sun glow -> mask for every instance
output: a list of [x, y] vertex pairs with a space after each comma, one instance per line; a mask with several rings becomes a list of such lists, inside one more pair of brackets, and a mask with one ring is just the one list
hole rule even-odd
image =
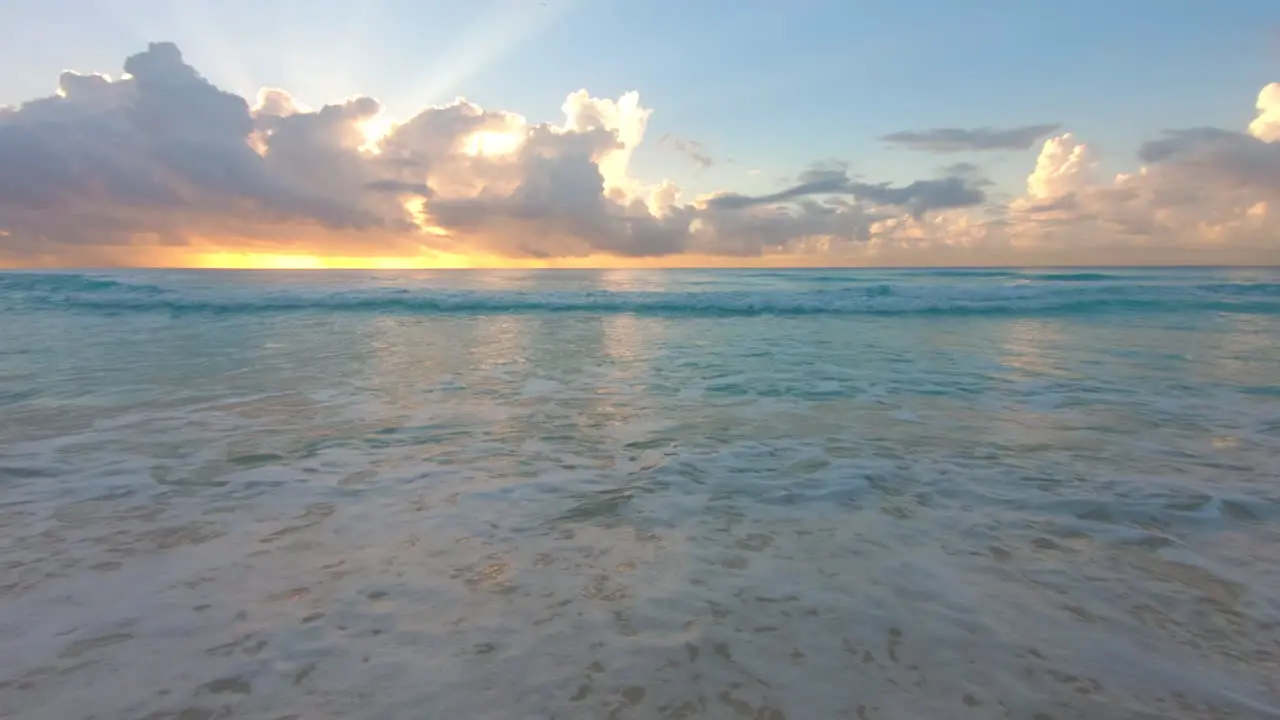
[[481, 131], [468, 136], [462, 145], [462, 152], [473, 157], [490, 157], [510, 155], [520, 148], [525, 138], [521, 134], [509, 131], [505, 132]]
[[279, 253], [252, 251], [219, 250], [155, 257], [147, 265], [154, 267], [212, 269], [319, 270], [508, 269], [653, 269], [678, 268], [799, 266], [813, 264], [812, 258], [797, 256], [765, 256], [750, 258], [730, 258], [715, 256], [693, 255], [647, 258], [622, 257], [609, 255], [555, 258], [514, 258], [483, 254], [472, 255], [434, 251], [412, 256], [355, 256]]
[[269, 269], [292, 270], [357, 269], [399, 270], [404, 269], [447, 269], [476, 267], [468, 256], [445, 253], [435, 253], [418, 256], [392, 257], [330, 256], [255, 252], [218, 251], [190, 255], [180, 266], [209, 269]]
[[391, 118], [383, 111], [359, 124], [359, 129], [363, 137], [363, 142], [358, 148], [360, 152], [376, 155], [382, 153], [382, 141], [387, 136], [400, 124]]

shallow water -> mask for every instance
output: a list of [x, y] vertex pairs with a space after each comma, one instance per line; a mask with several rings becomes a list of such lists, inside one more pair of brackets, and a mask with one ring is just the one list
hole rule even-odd
[[159, 272], [0, 275], [0, 717], [11, 718], [813, 718], [1280, 718], [1280, 270], [1091, 270], [1085, 271], [973, 271], [265, 273]]

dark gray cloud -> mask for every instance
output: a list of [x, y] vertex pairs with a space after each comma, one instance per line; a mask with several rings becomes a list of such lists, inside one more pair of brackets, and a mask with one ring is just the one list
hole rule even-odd
[[1162, 139], [1145, 142], [1139, 149], [1138, 157], [1148, 163], [1160, 162], [1172, 159], [1185, 159], [1199, 152], [1209, 149], [1220, 150], [1246, 146], [1259, 147], [1266, 144], [1248, 135], [1212, 127], [1166, 130]]
[[949, 177], [940, 179], [915, 181], [905, 186], [896, 188], [886, 183], [875, 185], [856, 183], [854, 195], [877, 204], [898, 206], [909, 209], [917, 217], [929, 211], [977, 205], [985, 201], [986, 195], [981, 189], [971, 186], [963, 178]]
[[981, 167], [971, 162], [958, 162], [940, 168], [939, 174], [944, 177], [955, 177], [964, 179], [970, 185], [976, 187], [990, 187], [996, 184], [984, 175]]
[[1248, 134], [1208, 127], [1166, 131], [1162, 138], [1144, 143], [1139, 150], [1139, 158], [1165, 172], [1177, 172], [1184, 175], [1195, 174], [1218, 189], [1261, 189], [1272, 192], [1280, 192], [1280, 143], [1269, 143]]
[[852, 184], [847, 175], [842, 171], [812, 170], [802, 173], [799, 183], [783, 190], [765, 195], [751, 196], [739, 194], [728, 194], [715, 197], [708, 201], [708, 206], [719, 209], [738, 209], [781, 202], [812, 195], [843, 193], [853, 194], [851, 190]]
[[984, 202], [986, 197], [982, 190], [960, 177], [915, 181], [905, 186], [895, 187], [888, 183], [873, 184], [851, 180], [844, 170], [813, 169], [801, 174], [798, 184], [774, 193], [755, 196], [736, 194], [721, 195], [707, 200], [708, 207], [721, 210], [731, 210], [778, 203], [818, 195], [849, 195], [876, 205], [887, 205], [901, 207], [918, 216], [932, 210], [971, 206]]
[[383, 180], [376, 180], [365, 183], [365, 189], [376, 192], [395, 193], [420, 196], [429, 199], [435, 194], [426, 183], [419, 183], [385, 179]]
[[882, 141], [915, 150], [938, 153], [947, 153], [971, 151], [1018, 150], [1030, 149], [1037, 141], [1058, 129], [1061, 124], [1039, 124], [1003, 129], [998, 129], [987, 127], [971, 129], [953, 128], [937, 128], [921, 131], [901, 131], [882, 136]]

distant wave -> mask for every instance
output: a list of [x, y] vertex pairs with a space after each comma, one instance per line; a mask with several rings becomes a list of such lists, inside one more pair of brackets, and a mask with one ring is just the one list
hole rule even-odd
[[1072, 282], [1098, 282], [1131, 279], [1138, 276], [1119, 273], [1088, 271], [1026, 271], [1007, 269], [940, 269], [936, 270], [912, 270], [904, 271], [913, 275], [940, 278], [977, 278]]
[[1280, 314], [1280, 283], [1268, 282], [1177, 285], [1090, 281], [1010, 284], [953, 283], [882, 282], [837, 288], [652, 291], [475, 291], [395, 287], [336, 288], [301, 285], [240, 284], [165, 288], [79, 274], [0, 274], [0, 303], [10, 308], [41, 308], [113, 313], [160, 312], [179, 314], [241, 314], [295, 312], [476, 315], [558, 313], [631, 314], [667, 316], [928, 315], [1021, 315], [1164, 312], [1203, 312]]
[[77, 273], [47, 273], [14, 272], [0, 274], [0, 292], [15, 293], [44, 293], [54, 295], [65, 293], [88, 293], [118, 289], [139, 292], [157, 293], [164, 292], [162, 288], [152, 285], [129, 283]]
[[1091, 272], [1081, 272], [1077, 273], [1049, 273], [1023, 274], [1019, 276], [1030, 280], [1054, 282], [1103, 282], [1130, 279], [1132, 276]]
[[1046, 271], [1033, 272], [1008, 269], [958, 269], [911, 269], [893, 270], [867, 269], [851, 272], [827, 273], [811, 270], [753, 271], [747, 276], [757, 278], [800, 279], [807, 283], [843, 283], [848, 284], [873, 281], [887, 272], [907, 277], [952, 279], [973, 278], [1023, 280], [1056, 282], [1100, 282], [1133, 279], [1139, 276], [1117, 273], [1062, 271], [1058, 272]]

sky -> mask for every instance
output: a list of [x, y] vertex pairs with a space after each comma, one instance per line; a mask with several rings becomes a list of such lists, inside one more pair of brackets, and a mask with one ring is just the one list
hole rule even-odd
[[521, 0], [336, 2], [332, 0], [6, 0], [0, 46], [0, 266], [453, 267], [492, 266], [1280, 264], [1280, 84], [1280, 3], [1261, 1], [1076, 2], [824, 1]]

